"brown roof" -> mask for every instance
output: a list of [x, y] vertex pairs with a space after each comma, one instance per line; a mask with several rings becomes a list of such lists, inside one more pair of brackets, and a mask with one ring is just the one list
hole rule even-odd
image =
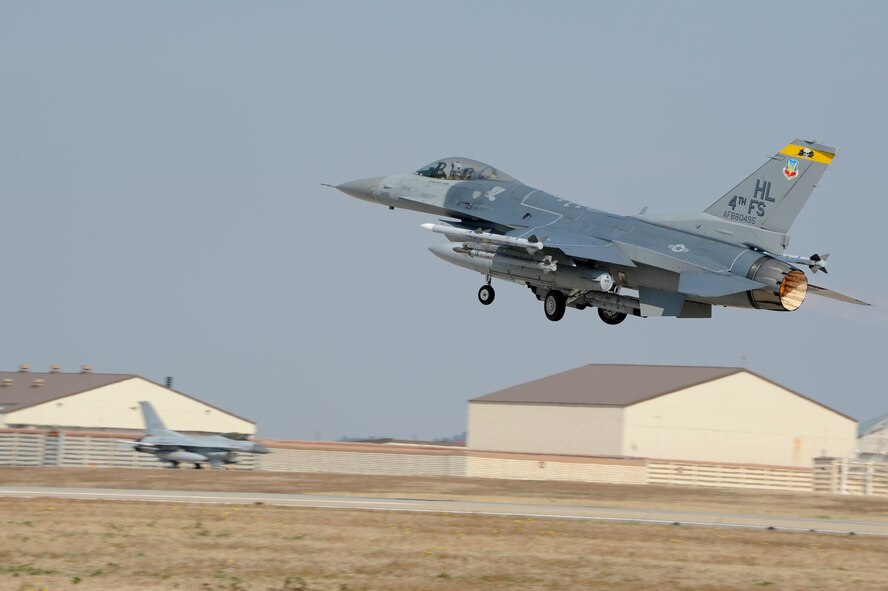
[[[134, 374], [65, 373], [59, 372], [48, 373], [26, 372], [8, 372], [0, 371], [0, 414], [5, 414], [54, 400], [71, 396], [119, 382], [135, 378], [139, 378], [162, 387], [155, 382]], [[171, 390], [182, 396], [199, 402], [204, 405], [239, 419], [255, 424], [255, 422], [205, 402], [176, 390]], [[12, 380], [10, 385], [2, 385], [7, 379]], [[37, 380], [43, 380], [41, 385], [34, 385]]]
[[726, 367], [631, 365], [599, 365], [591, 364], [472, 399], [470, 403], [534, 403], [623, 407], [739, 373], [750, 374], [852, 421], [856, 419], [744, 368]]
[[534, 403], [586, 405], [624, 407], [665, 394], [746, 371], [742, 368], [634, 365], [597, 365], [591, 364], [475, 398], [470, 402]]
[[[134, 378], [139, 376], [124, 374], [67, 373], [0, 372], [0, 412], [7, 413], [50, 401], [106, 386], [110, 384]], [[34, 385], [38, 380], [42, 380], [42, 385]]]

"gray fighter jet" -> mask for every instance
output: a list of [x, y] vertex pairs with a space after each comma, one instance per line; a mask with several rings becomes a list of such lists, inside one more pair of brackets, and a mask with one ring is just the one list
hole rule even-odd
[[128, 442], [136, 451], [154, 454], [160, 461], [169, 463], [172, 468], [178, 468], [181, 462], [194, 464], [195, 468], [200, 469], [204, 463], [208, 463], [212, 469], [221, 469], [225, 464], [238, 463], [237, 453], [269, 453], [269, 450], [259, 443], [226, 435], [190, 436], [167, 429], [152, 405], [146, 401], [140, 401], [145, 426], [146, 434], [134, 442]]
[[451, 243], [429, 248], [434, 254], [448, 262], [482, 273], [487, 279], [477, 294], [481, 304], [490, 305], [496, 295], [490, 279], [495, 278], [526, 285], [542, 303], [548, 320], [561, 320], [567, 308], [595, 307], [604, 323], [619, 324], [628, 315], [647, 317], [710, 318], [712, 305], [793, 312], [800, 307], [809, 293], [863, 306], [867, 303], [809, 283], [801, 267], [826, 273], [826, 253], [805, 257], [786, 254], [789, 229], [834, 156], [837, 149], [797, 138], [700, 214], [622, 216], [596, 210], [531, 187], [492, 166], [465, 158], [441, 158], [413, 173], [364, 179], [341, 184], [334, 187], [351, 196], [390, 207], [419, 211], [449, 218], [421, 225], [424, 229], [445, 235]]

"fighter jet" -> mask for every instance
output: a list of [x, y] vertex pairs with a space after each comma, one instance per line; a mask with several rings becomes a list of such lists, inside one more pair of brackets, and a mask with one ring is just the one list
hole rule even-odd
[[444, 235], [451, 243], [430, 247], [431, 252], [448, 262], [481, 273], [487, 279], [478, 292], [478, 301], [487, 306], [495, 300], [493, 278], [525, 285], [542, 302], [547, 319], [558, 322], [568, 309], [597, 308], [600, 318], [609, 325], [620, 324], [628, 315], [646, 317], [710, 318], [713, 305], [789, 312], [799, 308], [809, 293], [859, 305], [867, 303], [808, 283], [803, 267], [814, 273], [825, 271], [828, 254], [788, 255], [789, 229], [837, 152], [835, 148], [797, 138], [701, 213], [654, 215], [621, 216], [593, 209], [527, 185], [490, 165], [466, 158], [439, 159], [413, 173], [363, 179], [334, 186], [352, 197], [387, 206], [423, 212], [448, 218], [423, 224], [421, 228]]
[[134, 442], [126, 442], [139, 452], [154, 454], [160, 461], [169, 463], [171, 468], [178, 468], [181, 462], [193, 463], [195, 468], [200, 469], [204, 463], [208, 463], [212, 469], [220, 469], [225, 465], [239, 462], [236, 453], [251, 453], [266, 454], [270, 451], [259, 443], [226, 435], [190, 436], [167, 429], [165, 425], [151, 404], [146, 401], [140, 401], [146, 432], [144, 436]]

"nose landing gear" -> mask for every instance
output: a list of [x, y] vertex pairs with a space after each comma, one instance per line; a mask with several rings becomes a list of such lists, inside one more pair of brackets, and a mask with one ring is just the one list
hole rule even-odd
[[488, 275], [486, 278], [486, 284], [480, 288], [478, 294], [478, 298], [481, 304], [486, 305], [490, 305], [494, 301], [495, 297], [495, 291], [491, 284], [491, 277]]
[[486, 305], [490, 305], [494, 301], [495, 297], [495, 291], [493, 287], [489, 284], [481, 287], [478, 292], [478, 298], [481, 304]]

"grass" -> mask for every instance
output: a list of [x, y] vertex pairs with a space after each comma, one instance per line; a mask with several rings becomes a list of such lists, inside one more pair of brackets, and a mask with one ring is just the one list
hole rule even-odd
[[[617, 591], [664, 590], [728, 591], [763, 588], [779, 590], [837, 589], [882, 590], [888, 580], [888, 538], [680, 527], [665, 525], [623, 524], [493, 516], [316, 509], [267, 505], [209, 505], [105, 501], [0, 498], [0, 591], [62, 590], [337, 591], [604, 589]], [[276, 473], [30, 468], [0, 468], [0, 482], [9, 485], [307, 493], [422, 498], [452, 498], [825, 517], [836, 519], [888, 520], [888, 499], [750, 491], [453, 478], [424, 478]]]
[[560, 504], [760, 514], [841, 519], [888, 520], [888, 498], [836, 496], [753, 490], [605, 484], [463, 478], [377, 476], [279, 472], [109, 469], [89, 468], [20, 468], [0, 467], [0, 480], [4, 485], [230, 491], [282, 493], [299, 493], [447, 499], [496, 500]]
[[[784, 590], [833, 589], [883, 590], [888, 576], [888, 538], [692, 528], [653, 525], [609, 524], [525, 518], [316, 509], [260, 505], [230, 506], [135, 502], [0, 498], [0, 589], [16, 591], [82, 589], [131, 591], [182, 589], [208, 591], [383, 591], [430, 590], [605, 589], [620, 591], [651, 589], [691, 589], [727, 591], [765, 587]], [[127, 538], [106, 538], [107, 531], [126, 531]], [[77, 531], [76, 544], [59, 533]], [[15, 537], [27, 530], [28, 540]], [[21, 525], [25, 516], [33, 526]]]

